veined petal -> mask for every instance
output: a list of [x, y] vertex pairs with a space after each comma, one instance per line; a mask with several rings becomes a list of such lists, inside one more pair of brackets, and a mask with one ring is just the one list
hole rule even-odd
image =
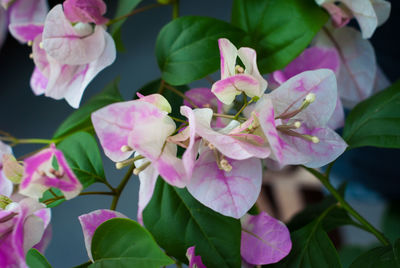
[[63, 4], [64, 11], [67, 18], [72, 22], [80, 22], [87, 23], [104, 24], [109, 20], [101, 16], [106, 13], [107, 8], [105, 3], [101, 0], [66, 0]]
[[189, 268], [206, 268], [202, 261], [201, 256], [196, 256], [195, 253], [195, 246], [192, 246], [187, 249], [186, 255], [189, 261]]
[[334, 130], [337, 129], [344, 127], [345, 122], [345, 118], [344, 109], [341, 101], [340, 98], [337, 98], [337, 103], [334, 111], [331, 117], [327, 123], [327, 126], [332, 129]]
[[115, 218], [128, 218], [120, 212], [104, 209], [100, 209], [91, 212], [87, 214], [84, 214], [78, 217], [79, 220], [82, 227], [82, 231], [83, 231], [86, 249], [90, 260], [93, 261], [91, 250], [91, 244], [94, 233], [97, 228], [104, 222], [110, 219]]
[[226, 216], [237, 218], [241, 217], [253, 206], [257, 199], [261, 189], [262, 173], [262, 165], [259, 159], [254, 158], [238, 161], [239, 160], [225, 159], [233, 169], [229, 172], [219, 169], [213, 151], [208, 150], [201, 153], [199, 158], [196, 163], [192, 177], [187, 187], [190, 193], [199, 201], [206, 206]]
[[264, 212], [262, 212], [258, 215], [254, 216], [247, 214], [241, 219], [242, 227], [241, 250], [241, 255], [246, 262], [255, 265], [263, 265], [275, 263], [279, 261], [288, 255], [292, 247], [292, 243], [290, 239], [290, 233], [287, 227], [281, 222], [275, 219]]
[[238, 51], [236, 47], [227, 39], [226, 38], [222, 38], [218, 40], [219, 50], [220, 50], [221, 66], [221, 79], [224, 79], [231, 76], [235, 75], [235, 73], [236, 59], [238, 55]]
[[223, 79], [218, 81], [214, 83], [211, 90], [219, 100], [223, 103], [228, 105], [232, 103], [237, 95], [240, 95], [243, 91], [248, 97], [260, 96], [260, 84], [258, 80], [254, 77], [250, 75], [244, 74], [238, 74]]
[[[22, 43], [25, 43], [29, 41], [33, 41], [36, 37], [37, 36], [43, 32], [44, 27], [42, 23], [35, 24], [31, 23], [29, 24], [9, 24], [9, 30], [13, 37]], [[22, 2], [24, 1], [19, 1]]]
[[105, 30], [100, 26], [96, 26], [91, 34], [83, 34], [78, 31], [65, 16], [60, 3], [54, 7], [48, 14], [46, 18], [43, 34], [43, 46], [47, 54], [55, 59], [61, 64], [78, 65], [87, 64], [98, 59], [103, 52], [106, 44], [104, 37]]

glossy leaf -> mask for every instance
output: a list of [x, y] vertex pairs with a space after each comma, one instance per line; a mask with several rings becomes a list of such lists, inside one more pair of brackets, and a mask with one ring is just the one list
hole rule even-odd
[[356, 259], [350, 266], [350, 268], [366, 268], [364, 267], [373, 268], [400, 268], [400, 240], [397, 240], [393, 247], [392, 245], [382, 247], [378, 247], [371, 250], [363, 254]]
[[400, 238], [400, 211], [399, 202], [391, 202], [393, 203], [389, 203], [384, 213], [382, 223], [382, 230], [386, 237], [392, 241], [393, 242], [398, 238]]
[[343, 137], [352, 149], [363, 146], [370, 146], [388, 148], [400, 148], [400, 111], [399, 107], [400, 103], [400, 80], [390, 87], [381, 92], [358, 104], [351, 112], [347, 118], [343, 134]]
[[258, 66], [262, 73], [268, 73], [283, 68], [296, 57], [309, 45], [313, 38], [322, 27], [328, 21], [328, 15], [316, 4], [314, 0], [235, 0], [233, 4], [232, 15], [232, 23], [246, 31], [251, 38], [247, 45], [257, 50]]
[[241, 228], [239, 220], [223, 216], [204, 206], [192, 197], [186, 189], [180, 189], [170, 186], [159, 177], [152, 199], [143, 212], [143, 218], [145, 226], [153, 234], [157, 241], [165, 250], [167, 254], [176, 257], [181, 261], [187, 263], [185, 253], [188, 248], [194, 245], [196, 246], [196, 254], [201, 256], [204, 263], [207, 267], [240, 267], [241, 262], [240, 253]]
[[70, 115], [59, 127], [54, 134], [54, 138], [57, 139], [61, 137], [64, 137], [78, 131], [87, 131], [92, 129], [92, 126], [90, 117], [91, 113], [109, 104], [116, 102], [122, 101], [123, 99], [118, 89], [119, 77], [112, 82], [107, 85], [103, 91], [93, 97], [84, 105]]
[[139, 224], [133, 220], [120, 218], [114, 218], [103, 223], [97, 228], [93, 236], [92, 243], [92, 255], [95, 262], [88, 267], [99, 267], [103, 268], [110, 267], [137, 267], [156, 268], [172, 264], [175, 262], [162, 251], [154, 240], [150, 233]]
[[[118, 3], [116, 12], [114, 16], [116, 18], [118, 18], [129, 13], [133, 11], [134, 9], [142, 0], [119, 0]], [[121, 28], [123, 24], [126, 20], [126, 18], [121, 20], [120, 20], [112, 24], [110, 28], [110, 32], [114, 39], [118, 51], [124, 51], [125, 49], [122, 42], [121, 33]]]
[[212, 18], [206, 17], [185, 16], [174, 20], [167, 24], [160, 32], [156, 44], [156, 54], [159, 66], [162, 72], [162, 78], [169, 83], [173, 85], [183, 85], [204, 77], [219, 69], [220, 57], [217, 40], [223, 37], [230, 39], [234, 44], [238, 45], [238, 43], [244, 36], [244, 32], [238, 28], [231, 25], [223, 21]]
[[36, 249], [33, 248], [29, 250], [26, 255], [26, 262], [29, 268], [50, 268], [52, 267], [43, 255]]

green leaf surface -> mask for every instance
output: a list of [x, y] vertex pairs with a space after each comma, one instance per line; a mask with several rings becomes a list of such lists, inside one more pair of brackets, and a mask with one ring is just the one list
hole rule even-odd
[[[175, 117], [182, 117], [180, 113], [180, 106], [184, 105], [183, 104], [183, 100], [182, 97], [178, 96], [178, 95], [167, 88], [165, 88], [160, 92], [161, 79], [157, 79], [152, 81], [141, 87], [142, 88], [136, 92], [138, 92], [146, 96], [151, 94], [160, 93], [167, 99], [170, 104], [172, 108], [172, 112], [171, 115]], [[189, 90], [189, 87], [185, 85], [181, 85], [183, 86], [176, 86], [175, 88], [181, 92], [183, 93]], [[137, 98], [136, 93], [134, 97], [136, 100]]]
[[397, 81], [395, 84], [364, 101], [358, 104], [347, 117], [343, 133], [343, 137], [352, 149], [363, 146], [370, 146], [386, 148], [400, 148], [400, 81]]
[[[113, 23], [110, 27], [110, 32], [115, 42], [117, 50], [122, 52], [126, 50], [125, 49], [122, 42], [121, 29], [121, 28], [123, 24], [126, 20], [126, 18]], [[117, 9], [115, 14], [115, 18], [118, 18], [127, 14], [133, 11], [133, 9], [143, 0], [119, 0], [118, 2]]]
[[342, 264], [344, 268], [348, 268], [354, 261], [355, 259], [363, 253], [367, 251], [367, 249], [363, 247], [359, 246], [349, 245], [344, 245], [346, 246], [341, 246], [339, 252], [339, 257]]
[[336, 268], [341, 266], [338, 254], [334, 246], [322, 226], [323, 217], [319, 217], [319, 218], [292, 233], [291, 232], [292, 249], [288, 256], [278, 263], [273, 265], [267, 267], [292, 267], [290, 268], [327, 267]]
[[393, 202], [389, 203], [385, 210], [382, 220], [382, 230], [386, 237], [393, 243], [396, 239], [400, 238], [400, 202], [396, 201], [398, 202]]
[[29, 268], [50, 268], [52, 267], [43, 255], [36, 249], [33, 248], [29, 250], [26, 255], [26, 262]]
[[217, 39], [224, 37], [230, 39], [233, 43], [237, 45], [245, 35], [242, 30], [223, 21], [208, 17], [186, 16], [174, 20], [163, 27], [157, 39], [156, 46], [156, 54], [159, 66], [162, 72], [162, 78], [171, 85], [183, 85], [204, 77], [216, 71], [219, 68], [220, 58]]
[[[70, 167], [82, 184], [84, 189], [96, 182], [103, 182], [106, 180], [100, 152], [96, 141], [94, 137], [88, 133], [84, 132], [78, 132], [66, 138], [56, 146], [57, 148], [62, 151]], [[40, 201], [43, 202], [54, 197], [55, 196], [48, 191], [46, 191]], [[61, 199], [54, 203], [52, 203], [50, 207], [56, 206], [62, 203], [65, 199]], [[62, 192], [57, 189], [54, 191], [57, 196], [62, 196]]]
[[313, 38], [328, 20], [328, 16], [326, 12], [316, 4], [314, 0], [234, 0], [232, 11], [232, 23], [246, 31], [251, 39], [246, 45], [257, 50], [258, 66], [262, 73], [268, 73], [283, 68], [296, 57], [309, 45]]
[[378, 247], [371, 250], [359, 256], [350, 266], [350, 268], [400, 268], [400, 241], [398, 239], [393, 247], [392, 245], [386, 246]]
[[169, 185], [159, 178], [156, 185], [152, 199], [143, 212], [144, 223], [147, 229], [151, 232], [158, 242], [165, 250], [167, 254], [175, 257], [187, 264], [185, 254], [188, 247], [196, 246], [196, 254], [201, 256], [203, 261], [207, 267], [240, 267], [241, 263], [240, 251], [241, 231], [240, 221], [232, 218], [223, 216], [204, 206], [192, 197], [186, 189], [179, 189]]
[[123, 101], [123, 99], [118, 89], [119, 77], [112, 82], [107, 85], [103, 91], [96, 95], [91, 98], [90, 100], [77, 110], [72, 113], [58, 128], [55, 133], [53, 139], [58, 139], [70, 135], [75, 132], [80, 131], [87, 131], [92, 130], [91, 113], [109, 104], [116, 102]]
[[114, 218], [103, 223], [97, 228], [93, 236], [91, 249], [93, 258], [95, 262], [88, 267], [99, 267], [103, 268], [112, 267], [132, 267], [157, 268], [175, 263], [162, 251], [154, 240], [150, 233], [136, 222], [130, 219]]

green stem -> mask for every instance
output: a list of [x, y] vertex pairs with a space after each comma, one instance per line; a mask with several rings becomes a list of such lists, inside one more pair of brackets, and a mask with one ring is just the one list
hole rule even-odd
[[[79, 196], [92, 195], [115, 195], [115, 193], [111, 192], [103, 192], [97, 191], [95, 192], [83, 192], [79, 194]], [[54, 202], [65, 198], [65, 196], [56, 196], [56, 195], [53, 191], [49, 191], [56, 197], [44, 201], [44, 203], [48, 205]]]
[[175, 19], [179, 17], [179, 0], [174, 0], [172, 4], [173, 5], [172, 18]]
[[[307, 170], [316, 177], [317, 177], [324, 186], [336, 199], [344, 209], [365, 227], [364, 231], [367, 230], [375, 236], [382, 244], [386, 246], [390, 244], [389, 240], [378, 230], [371, 224], [353, 208], [351, 206], [340, 194], [332, 185], [329, 181], [329, 177], [328, 177], [314, 169], [309, 168], [307, 167], [303, 167]], [[329, 175], [330, 168], [328, 173]]]
[[159, 6], [163, 6], [161, 5], [163, 4], [155, 3], [153, 4], [152, 4], [136, 9], [129, 13], [117, 18], [110, 20], [106, 23], [107, 26], [111, 25], [117, 22], [127, 18], [131, 16], [142, 12]]
[[112, 210], [116, 210], [117, 205], [122, 192], [126, 185], [129, 180], [133, 174], [133, 170], [135, 169], [135, 165], [133, 163], [118, 186], [115, 190], [115, 194], [110, 208]]
[[175, 121], [183, 123], [186, 123], [187, 125], [188, 122], [184, 120], [171, 116], [168, 116], [171, 118]]

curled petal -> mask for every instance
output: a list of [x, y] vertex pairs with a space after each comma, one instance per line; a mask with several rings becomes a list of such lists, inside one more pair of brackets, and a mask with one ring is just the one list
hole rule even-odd
[[[40, 198], [46, 190], [52, 187], [59, 188], [67, 200], [75, 197], [82, 191], [82, 185], [70, 168], [62, 152], [56, 149], [54, 145], [51, 145], [51, 147], [40, 152], [30, 157], [25, 160], [25, 167], [23, 179], [18, 190], [21, 194], [35, 198]], [[58, 166], [58, 170], [53, 169], [53, 158], [57, 159]]]
[[[51, 9], [46, 18], [43, 34], [43, 46], [47, 54], [55, 59], [61, 64], [78, 65], [87, 64], [98, 59], [103, 52], [106, 45], [104, 35], [105, 30], [100, 26], [95, 26], [90, 35], [85, 28], [91, 27], [89, 24], [85, 25], [81, 24], [72, 26], [71, 22], [67, 20], [62, 9], [62, 5], [60, 4]], [[82, 26], [84, 28], [78, 28]]]
[[245, 47], [243, 47], [238, 50], [238, 55], [245, 67], [245, 74], [246, 74], [250, 75], [258, 80], [260, 87], [259, 86], [259, 91], [257, 92], [252, 96], [252, 95], [247, 94], [250, 98], [255, 96], [260, 97], [264, 93], [267, 88], [268, 84], [266, 80], [262, 77], [258, 69], [257, 64], [256, 51], [253, 49]]
[[91, 242], [96, 229], [104, 222], [110, 219], [115, 218], [128, 218], [120, 212], [104, 209], [100, 209], [91, 212], [87, 214], [84, 214], [78, 217], [81, 225], [84, 236], [85, 244], [88, 255], [91, 261], [93, 261], [91, 250]]
[[386, 22], [390, 15], [391, 7], [391, 3], [385, 0], [371, 0], [371, 2], [372, 4], [378, 20], [378, 26], [379, 26]]
[[352, 18], [352, 14], [346, 14], [348, 13], [334, 3], [326, 3], [322, 5], [328, 12], [330, 15], [334, 26], [339, 28], [343, 27], [348, 24], [351, 18]]
[[206, 268], [202, 261], [201, 256], [196, 256], [195, 253], [195, 246], [192, 246], [187, 249], [186, 255], [189, 261], [189, 268]]
[[[149, 165], [146, 169], [139, 173], [138, 177], [139, 175], [140, 184], [138, 202], [137, 221], [141, 224], [143, 225], [143, 218], [142, 213], [144, 209], [150, 201], [152, 197], [156, 183], [159, 174], [157, 170], [154, 166], [155, 165]], [[135, 165], [138, 166], [142, 165], [147, 161], [143, 159], [141, 160], [135, 161]]]
[[199, 201], [206, 206], [226, 216], [237, 218], [242, 217], [255, 203], [261, 189], [262, 171], [261, 160], [254, 158], [239, 161], [230, 159], [225, 159], [232, 168], [229, 172], [222, 170], [218, 167], [213, 151], [208, 150], [200, 154], [199, 158], [196, 162], [192, 177], [187, 187], [190, 193]]
[[39, 68], [35, 67], [30, 80], [30, 85], [35, 95], [39, 95], [44, 94], [47, 87], [48, 82], [48, 78], [43, 75]]
[[166, 111], [164, 112], [171, 113], [172, 111], [172, 109], [167, 99], [163, 96], [159, 94], [153, 94], [145, 96], [139, 93], [137, 93], [137, 95], [140, 99], [141, 100], [152, 104], [159, 108], [162, 111]]
[[219, 50], [220, 50], [221, 66], [221, 79], [224, 79], [231, 76], [235, 75], [235, 71], [236, 59], [238, 55], [238, 51], [236, 47], [227, 39], [226, 38], [222, 38], [218, 40]]
[[370, 38], [373, 34], [378, 25], [378, 19], [371, 1], [359, 0], [340, 0], [340, 2], [344, 3], [348, 9], [350, 9], [352, 13], [358, 22], [362, 31], [362, 35], [364, 39]]
[[244, 260], [249, 263], [255, 265], [264, 265], [278, 262], [279, 261], [288, 255], [291, 249], [292, 245], [288, 228], [281, 222], [275, 219], [264, 212], [262, 212], [258, 215], [254, 216], [246, 214], [241, 220], [242, 226], [241, 250], [241, 254]]
[[107, 8], [105, 3], [101, 0], [66, 0], [63, 4], [65, 15], [69, 21], [74, 22], [93, 23], [98, 24], [104, 24], [109, 20], [101, 16], [106, 13]]

